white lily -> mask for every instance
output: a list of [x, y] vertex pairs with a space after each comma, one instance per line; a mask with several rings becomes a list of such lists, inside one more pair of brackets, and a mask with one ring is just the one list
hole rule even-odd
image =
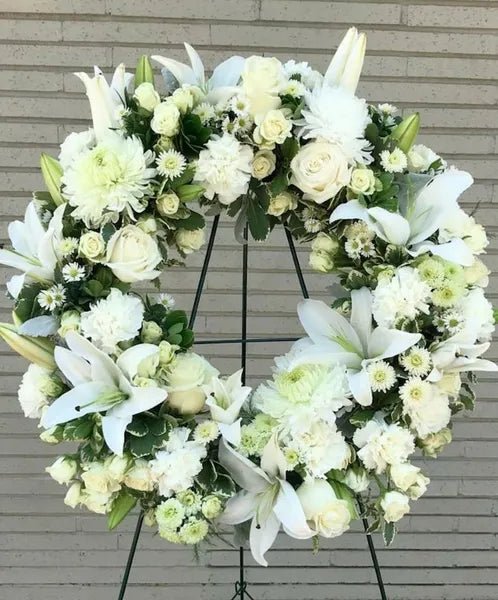
[[35, 201], [31, 201], [26, 208], [24, 221], [15, 221], [9, 224], [8, 231], [13, 250], [0, 249], [0, 263], [13, 268], [23, 271], [23, 275], [13, 276], [7, 284], [7, 288], [13, 297], [17, 298], [26, 280], [49, 282], [53, 281], [55, 268], [57, 263], [57, 246], [62, 238], [62, 221], [65, 205], [60, 206], [55, 210], [46, 230], [37, 212]]
[[462, 239], [456, 238], [446, 243], [436, 244], [427, 240], [458, 208], [457, 198], [474, 182], [472, 176], [468, 172], [451, 169], [441, 174], [437, 175], [412, 198], [408, 197], [405, 201], [400, 201], [399, 212], [392, 212], [380, 207], [365, 208], [357, 199], [338, 206], [333, 212], [330, 218], [330, 223], [344, 219], [358, 219], [365, 222], [381, 239], [391, 244], [405, 247], [411, 256], [416, 256], [428, 252], [464, 266], [470, 266], [473, 261], [473, 255]]
[[241, 369], [224, 380], [215, 376], [210, 382], [202, 387], [207, 397], [206, 404], [210, 408], [211, 418], [218, 424], [221, 435], [234, 446], [238, 446], [240, 442], [240, 421], [239, 414], [242, 407], [249, 395], [252, 388], [242, 384], [242, 376], [243, 370]]
[[324, 77], [324, 82], [332, 86], [336, 86], [344, 88], [354, 94], [356, 90], [361, 73], [363, 65], [366, 48], [366, 34], [358, 32], [356, 28], [352, 27], [347, 32], [338, 47], [328, 67]]
[[478, 358], [489, 349], [491, 343], [473, 344], [463, 344], [458, 338], [458, 334], [435, 346], [431, 353], [431, 359], [433, 368], [427, 379], [431, 381], [439, 381], [445, 373], [451, 373], [473, 371], [498, 371], [498, 366], [490, 360]]
[[251, 551], [255, 560], [263, 566], [269, 566], [264, 555], [274, 542], [281, 526], [289, 536], [299, 539], [308, 539], [316, 533], [308, 526], [302, 506], [295, 490], [285, 479], [285, 459], [273, 436], [263, 451], [260, 467], [238, 453], [223, 440], [220, 445], [219, 454], [220, 463], [225, 467], [242, 490], [228, 501], [225, 510], [220, 519], [224, 523], [233, 525], [252, 520], [249, 539]]
[[94, 66], [94, 76], [92, 77], [85, 73], [79, 72], [74, 74], [84, 83], [90, 104], [94, 131], [97, 141], [101, 141], [106, 134], [111, 129], [115, 129], [120, 127], [120, 112], [124, 107], [125, 90], [134, 76], [130, 73], [125, 73], [125, 64], [120, 64], [115, 70], [110, 86], [98, 66]]
[[41, 423], [46, 429], [73, 420], [90, 413], [106, 413], [102, 420], [102, 432], [107, 445], [116, 455], [122, 455], [126, 428], [131, 421], [134, 415], [149, 410], [165, 400], [167, 396], [166, 390], [154, 387], [134, 387], [131, 382], [137, 373], [140, 363], [158, 351], [157, 345], [149, 344], [141, 344], [133, 347], [122, 353], [116, 362], [76, 332], [70, 332], [66, 335], [65, 340], [69, 348], [56, 347], [54, 355], [57, 365], [73, 388], [58, 398], [44, 413]]
[[399, 355], [415, 344], [421, 339], [422, 335], [383, 327], [372, 327], [372, 294], [367, 287], [351, 291], [351, 301], [352, 305], [350, 321], [321, 301], [305, 300], [298, 305], [298, 312], [301, 323], [314, 345], [306, 347], [296, 356], [295, 365], [311, 361], [326, 362], [338, 362], [348, 367], [348, 381], [352, 395], [360, 405], [367, 406], [372, 403], [372, 392], [367, 368], [370, 363]]
[[206, 96], [206, 101], [212, 104], [216, 104], [226, 101], [237, 91], [236, 87], [244, 67], [245, 59], [239, 56], [233, 56], [220, 64], [215, 68], [210, 78], [206, 80], [204, 65], [197, 51], [189, 44], [185, 43], [184, 45], [190, 60], [191, 66], [172, 59], [156, 55], [151, 58], [165, 67], [175, 78], [178, 82], [180, 86], [187, 84], [196, 86], [200, 88]]

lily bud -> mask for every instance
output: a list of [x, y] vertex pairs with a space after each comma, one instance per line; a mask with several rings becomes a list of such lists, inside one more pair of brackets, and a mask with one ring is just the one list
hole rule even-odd
[[142, 55], [138, 60], [135, 72], [135, 78], [134, 82], [136, 88], [143, 83], [149, 83], [154, 84], [154, 77], [152, 67], [148, 55]]
[[186, 184], [179, 186], [176, 190], [176, 192], [181, 201], [186, 202], [197, 200], [202, 194], [206, 190], [203, 186], [195, 184]]
[[330, 85], [341, 87], [353, 93], [356, 91], [363, 65], [366, 48], [366, 35], [363, 33], [359, 33], [355, 27], [349, 29], [337, 49], [324, 76], [324, 81]]
[[62, 167], [56, 159], [45, 153], [42, 153], [40, 159], [40, 166], [42, 175], [47, 189], [54, 202], [58, 206], [65, 203], [65, 201], [61, 193], [61, 180], [63, 173]]
[[24, 358], [33, 363], [50, 370], [53, 370], [57, 367], [54, 359], [54, 352], [55, 344], [47, 338], [41, 337], [31, 337], [18, 334], [15, 326], [8, 323], [0, 323], [0, 337], [16, 352]]
[[397, 145], [405, 154], [409, 152], [410, 149], [413, 145], [420, 129], [420, 117], [419, 113], [414, 113], [403, 120], [393, 131], [391, 135], [393, 139], [397, 140]]

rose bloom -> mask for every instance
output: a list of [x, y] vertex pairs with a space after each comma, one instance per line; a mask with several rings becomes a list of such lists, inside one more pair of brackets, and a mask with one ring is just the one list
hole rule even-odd
[[158, 246], [154, 238], [144, 232], [138, 227], [134, 225], [128, 225], [114, 233], [108, 242], [106, 260], [106, 264], [117, 278], [124, 282], [129, 283], [154, 279], [160, 275], [160, 271], [154, 269], [163, 261]]
[[148, 111], [153, 112], [155, 108], [160, 102], [160, 96], [156, 91], [152, 83], [148, 82], [144, 82], [135, 89], [134, 96], [140, 106]]
[[278, 95], [287, 81], [282, 65], [278, 59], [274, 57], [268, 57], [252, 56], [246, 59], [242, 76], [242, 90], [249, 101], [249, 111], [252, 117], [262, 116], [271, 110], [279, 107], [281, 103], [280, 99]]
[[267, 214], [277, 217], [290, 210], [296, 209], [297, 205], [297, 200], [295, 196], [291, 192], [285, 191], [270, 198], [269, 206], [267, 210]]
[[268, 112], [264, 117], [256, 118], [256, 128], [253, 135], [254, 141], [259, 145], [272, 148], [277, 144], [283, 144], [286, 138], [291, 135], [292, 125], [292, 121], [288, 120], [283, 110], [275, 109]]
[[178, 196], [175, 192], [171, 191], [162, 195], [158, 198], [156, 203], [157, 209], [160, 214], [164, 216], [168, 216], [175, 215], [178, 211], [180, 201]]
[[259, 150], [254, 156], [252, 163], [252, 176], [259, 180], [263, 179], [270, 175], [275, 169], [276, 162], [276, 158], [274, 154], [269, 150]]
[[342, 535], [349, 527], [351, 515], [347, 501], [337, 498], [333, 489], [327, 481], [322, 479], [314, 479], [316, 480], [305, 481], [297, 490], [297, 494], [301, 503], [305, 516], [311, 528], [317, 531], [320, 535], [330, 538]]
[[386, 493], [381, 501], [381, 507], [384, 512], [384, 517], [387, 522], [395, 522], [400, 520], [404, 515], [408, 513], [410, 509], [408, 497], [404, 494], [396, 491], [391, 491]]
[[199, 250], [205, 242], [205, 236], [204, 229], [189, 230], [183, 229], [179, 229], [176, 233], [175, 241], [180, 251], [187, 255]]
[[101, 234], [93, 231], [89, 231], [81, 236], [78, 249], [80, 255], [92, 261], [97, 261], [103, 258], [105, 250], [105, 242]]
[[177, 355], [175, 359], [169, 366], [167, 379], [168, 399], [167, 399], [170, 406], [182, 414], [197, 414], [203, 407], [206, 399], [206, 395], [201, 386], [210, 382], [212, 378], [217, 376], [220, 373], [205, 359], [193, 352]]
[[304, 198], [320, 204], [336, 196], [339, 191], [349, 183], [351, 174], [345, 157], [336, 146], [327, 142], [313, 142], [304, 146], [291, 161], [291, 183], [300, 189], [304, 194]]
[[171, 137], [177, 134], [179, 130], [180, 111], [174, 103], [170, 101], [162, 102], [155, 107], [153, 119], [151, 121], [151, 127], [154, 132], [167, 137]]
[[351, 175], [351, 179], [349, 184], [349, 188], [356, 194], [371, 195], [375, 190], [375, 177], [373, 171], [369, 169], [356, 168], [352, 171]]

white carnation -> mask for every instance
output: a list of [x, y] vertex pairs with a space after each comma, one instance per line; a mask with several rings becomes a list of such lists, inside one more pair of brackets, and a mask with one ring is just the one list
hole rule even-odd
[[440, 159], [440, 158], [433, 150], [426, 146], [421, 144], [417, 144], [412, 147], [408, 153], [408, 165], [410, 170], [416, 172], [427, 171], [433, 163]]
[[410, 417], [411, 423], [411, 427], [417, 432], [418, 436], [423, 437], [431, 433], [435, 433], [445, 427], [449, 422], [451, 415], [448, 396], [442, 393], [437, 386], [417, 377], [413, 377], [406, 382], [399, 390], [400, 397], [403, 402], [403, 412]]
[[380, 503], [381, 507], [384, 512], [384, 517], [387, 522], [395, 522], [401, 519], [404, 515], [408, 513], [410, 509], [408, 497], [400, 492], [394, 491], [390, 491], [385, 494]]
[[88, 338], [100, 349], [108, 353], [114, 353], [118, 343], [136, 338], [142, 325], [144, 310], [143, 302], [136, 296], [123, 293], [116, 288], [112, 288], [107, 298], [97, 301], [87, 312], [82, 313], [80, 327], [83, 334]]
[[18, 390], [18, 398], [25, 417], [34, 419], [41, 418], [43, 410], [49, 403], [47, 396], [43, 393], [42, 388], [50, 375], [50, 371], [36, 364], [30, 364], [27, 371], [22, 377], [22, 381]]
[[470, 250], [475, 254], [482, 254], [489, 243], [484, 227], [476, 222], [474, 218], [461, 209], [451, 212], [447, 219], [442, 225], [439, 230], [439, 242], [444, 243], [455, 238], [461, 238]]
[[64, 193], [73, 208], [72, 217], [83, 220], [88, 227], [100, 225], [114, 214], [126, 211], [131, 218], [145, 209], [146, 204], [144, 198], [148, 192], [148, 186], [156, 171], [148, 166], [153, 160], [153, 153], [148, 150], [145, 154], [141, 141], [135, 137], [125, 138], [115, 132], [109, 132], [102, 141], [90, 150], [82, 153], [68, 166], [63, 175]]
[[363, 138], [366, 127], [370, 122], [366, 101], [358, 98], [343, 88], [324, 85], [305, 95], [307, 108], [302, 111], [303, 119], [297, 124], [302, 125], [302, 134], [305, 139], [320, 138], [336, 145], [351, 164], [355, 162], [364, 163], [371, 161], [368, 142]]
[[196, 168], [195, 181], [205, 187], [204, 195], [211, 201], [216, 194], [221, 204], [228, 205], [247, 192], [249, 182], [251, 177], [253, 153], [250, 147], [242, 144], [234, 137], [228, 134], [224, 135], [208, 142], [205, 149], [200, 152]]
[[60, 146], [59, 161], [64, 172], [72, 163], [72, 162], [78, 159], [82, 154], [86, 153], [89, 149], [95, 145], [96, 139], [93, 129], [89, 129], [82, 132], [73, 132], [67, 136], [63, 143]]
[[491, 340], [495, 328], [493, 310], [493, 306], [486, 298], [482, 288], [476, 288], [471, 290], [464, 296], [460, 300], [455, 307], [462, 317], [463, 320], [461, 328], [461, 333], [457, 336], [465, 339], [466, 343], [473, 344], [475, 341], [484, 342]]
[[391, 328], [395, 326], [397, 321], [404, 318], [412, 320], [421, 312], [427, 314], [429, 310], [428, 301], [431, 292], [430, 287], [421, 279], [417, 270], [410, 267], [402, 267], [397, 269], [392, 279], [382, 277], [373, 293], [373, 314], [376, 321], [379, 326]]

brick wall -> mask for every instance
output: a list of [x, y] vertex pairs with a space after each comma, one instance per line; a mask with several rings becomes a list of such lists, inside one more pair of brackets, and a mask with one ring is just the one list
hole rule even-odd
[[[294, 0], [4, 0], [0, 1], [0, 112], [3, 118], [0, 139], [1, 242], [5, 241], [7, 221], [22, 214], [31, 190], [39, 187], [38, 156], [41, 151], [57, 153], [57, 146], [70, 130], [86, 125], [89, 112], [80, 83], [70, 73], [99, 64], [106, 72], [123, 60], [131, 67], [141, 53], [183, 57], [181, 42], [187, 39], [200, 50], [210, 67], [231, 54], [265, 53], [308, 60], [322, 69], [347, 26], [354, 23], [368, 32], [369, 51], [359, 92], [372, 101], [392, 101], [407, 112], [417, 108], [423, 116], [423, 140], [474, 174], [477, 183], [465, 198], [469, 207], [479, 200], [478, 218], [493, 232], [497, 231], [498, 172], [498, 67], [498, 2], [481, 0], [350, 0], [346, 1]], [[130, 517], [116, 533], [105, 533], [105, 518], [64, 509], [62, 488], [42, 473], [54, 452], [39, 442], [34, 424], [21, 416], [15, 393], [25, 365], [2, 347], [0, 351], [0, 600], [103, 600], [115, 597], [135, 521]], [[390, 600], [494, 599], [498, 597], [497, 481], [498, 477], [498, 407], [494, 395], [496, 382], [485, 377], [480, 387], [480, 401], [474, 414], [455, 423], [455, 441], [441, 459], [426, 466], [433, 482], [427, 495], [401, 525], [402, 533], [388, 551], [376, 539]], [[378, 599], [364, 536], [357, 530], [325, 544], [317, 557], [310, 553], [307, 542], [292, 543], [282, 538], [270, 555], [271, 568], [254, 568], [248, 558], [252, 596], [261, 600]], [[146, 532], [141, 539], [127, 600], [222, 600], [232, 597], [238, 556], [221, 545], [195, 562], [190, 551], [172, 547]], [[252, 335], [300, 333], [294, 314], [299, 291], [282, 233], [277, 231], [264, 246], [250, 245], [250, 330]], [[230, 223], [223, 223], [198, 320], [199, 335], [238, 334], [241, 248], [234, 242]], [[193, 256], [186, 271], [167, 273], [163, 285], [188, 309], [203, 257]], [[269, 373], [271, 355], [285, 348], [249, 348], [249, 374], [256, 380]], [[212, 356], [227, 371], [238, 368], [237, 354], [232, 347], [218, 346]], [[306, 272], [312, 295], [325, 297], [326, 280]], [[493, 238], [487, 263], [496, 270], [498, 245]], [[10, 301], [0, 296], [1, 320], [9, 320]], [[498, 283], [494, 275], [489, 292], [496, 298]]]

